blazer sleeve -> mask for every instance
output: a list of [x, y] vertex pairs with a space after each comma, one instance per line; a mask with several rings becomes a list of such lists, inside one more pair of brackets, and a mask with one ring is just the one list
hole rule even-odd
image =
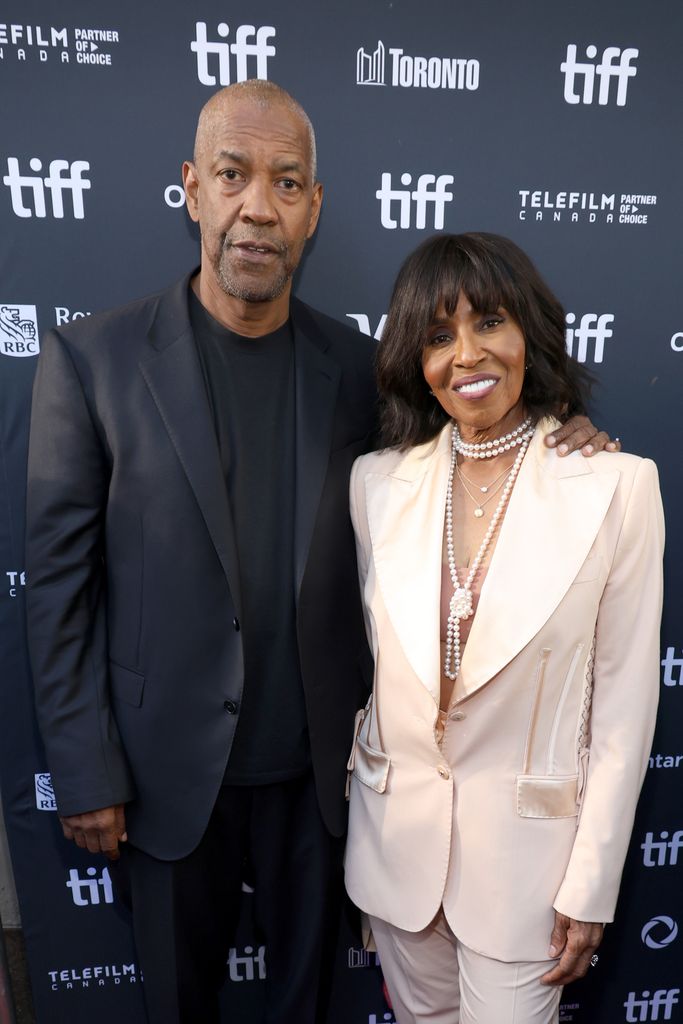
[[134, 795], [131, 778], [109, 702], [103, 539], [110, 464], [92, 419], [78, 373], [64, 340], [54, 330], [44, 337], [34, 385], [28, 462], [26, 547], [28, 640], [38, 718], [60, 813], [68, 816], [128, 801]]
[[656, 467], [651, 460], [641, 460], [634, 476], [611, 569], [598, 611], [594, 660], [589, 763], [577, 833], [565, 877], [554, 902], [554, 909], [577, 920], [607, 922], [613, 920], [622, 871], [653, 736], [659, 691], [659, 646], [662, 599], [662, 559], [664, 540], [664, 522]]

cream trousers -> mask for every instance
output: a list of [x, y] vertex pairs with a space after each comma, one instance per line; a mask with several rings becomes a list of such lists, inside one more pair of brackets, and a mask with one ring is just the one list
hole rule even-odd
[[538, 1024], [555, 1024], [559, 1019], [560, 987], [541, 985], [539, 979], [558, 961], [526, 962], [504, 962], [491, 959], [468, 948], [459, 942], [440, 911], [430, 926], [416, 933], [406, 931], [371, 916], [370, 923], [398, 1024]]

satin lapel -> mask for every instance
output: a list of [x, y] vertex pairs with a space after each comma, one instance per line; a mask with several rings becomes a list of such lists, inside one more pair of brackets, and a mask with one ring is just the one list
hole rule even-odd
[[150, 332], [150, 355], [140, 361], [140, 368], [185, 473], [192, 488], [228, 582], [238, 614], [240, 610], [239, 567], [232, 520], [216, 437], [200, 363], [189, 320], [187, 296], [188, 278], [161, 299], [157, 316]]
[[495, 676], [538, 632], [562, 600], [587, 556], [605, 517], [619, 478], [619, 472], [594, 474], [589, 461], [578, 454], [562, 460], [544, 446], [543, 439], [549, 428], [543, 421], [537, 429], [517, 479], [482, 591], [456, 684], [456, 699], [468, 696]]
[[295, 506], [295, 591], [297, 602], [305, 569], [317, 512], [329, 462], [340, 372], [338, 364], [326, 354], [327, 343], [302, 305], [294, 301], [292, 305], [292, 321], [294, 330], [296, 413], [296, 483]]
[[450, 454], [450, 431], [447, 427], [434, 441], [411, 450], [389, 475], [373, 474], [366, 478], [367, 513], [372, 542], [373, 559], [384, 604], [407, 659], [418, 677], [437, 703], [440, 695], [439, 634], [443, 526]]

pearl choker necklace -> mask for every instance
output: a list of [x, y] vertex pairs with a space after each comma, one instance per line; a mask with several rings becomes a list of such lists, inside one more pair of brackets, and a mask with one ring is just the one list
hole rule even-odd
[[452, 444], [455, 452], [461, 454], [465, 457], [474, 459], [493, 458], [522, 444], [532, 436], [534, 429], [532, 424], [531, 417], [527, 417], [517, 428], [499, 438], [484, 442], [477, 443], [463, 441], [456, 423], [453, 424]]
[[489, 457], [519, 445], [519, 451], [510, 471], [490, 524], [464, 583], [461, 584], [455, 562], [453, 531], [453, 484], [457, 462], [457, 455], [463, 443], [456, 425], [453, 425], [450, 467], [446, 503], [446, 533], [448, 564], [453, 590], [453, 594], [450, 600], [443, 671], [449, 679], [456, 680], [461, 663], [460, 621], [471, 617], [473, 613], [473, 597], [471, 587], [504, 512], [515, 481], [528, 448], [534, 428], [530, 426], [531, 420], [527, 419], [516, 430], [493, 442], [486, 442], [487, 445], [500, 445], [504, 443], [505, 447], [478, 457]]

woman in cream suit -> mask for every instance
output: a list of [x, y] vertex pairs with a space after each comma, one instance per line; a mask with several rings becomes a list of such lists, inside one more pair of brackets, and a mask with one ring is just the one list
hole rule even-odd
[[387, 448], [356, 461], [351, 480], [351, 504], [368, 632], [376, 662], [373, 696], [357, 717], [357, 734], [350, 760], [350, 823], [345, 878], [351, 899], [368, 914], [399, 1024], [545, 1024], [557, 1020], [561, 986], [585, 973], [613, 912], [654, 726], [657, 701], [663, 524], [655, 465], [628, 454], [560, 457], [542, 443], [556, 417], [583, 407], [584, 371], [566, 355], [563, 311], [521, 249], [497, 235], [436, 236], [411, 255], [400, 272], [377, 359]]

